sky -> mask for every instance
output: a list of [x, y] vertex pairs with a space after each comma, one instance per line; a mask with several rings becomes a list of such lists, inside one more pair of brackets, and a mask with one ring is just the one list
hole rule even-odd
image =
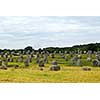
[[100, 41], [100, 17], [94, 16], [0, 16], [0, 48], [3, 49], [17, 49], [24, 48], [28, 46], [32, 46], [35, 49], [49, 47], [67, 47], [75, 45], [85, 44], [92, 43], [99, 43]]

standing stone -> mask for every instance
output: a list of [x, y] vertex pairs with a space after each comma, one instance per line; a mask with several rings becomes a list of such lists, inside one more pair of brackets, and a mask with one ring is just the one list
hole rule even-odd
[[4, 54], [2, 53], [4, 52], [1, 52], [1, 56], [2, 58]]
[[19, 54], [21, 54], [21, 51], [19, 51]]
[[25, 55], [25, 51], [22, 51], [22, 54]]
[[78, 59], [76, 62], [77, 67], [78, 66], [81, 66], [82, 64], [81, 59]]
[[67, 51], [65, 51], [65, 54], [67, 54]]
[[38, 63], [39, 67], [44, 67], [44, 61], [42, 59], [38, 61], [40, 62]]
[[98, 53], [95, 51], [92, 53], [96, 55]]
[[100, 51], [98, 51], [96, 55], [96, 58], [93, 62], [93, 66], [97, 66], [100, 67]]
[[86, 54], [88, 52], [85, 51], [82, 53]]
[[39, 59], [41, 58], [37, 57], [36, 59], [36, 63], [39, 63]]
[[43, 57], [44, 63], [48, 63], [48, 55], [46, 54], [44, 54], [44, 59]]
[[61, 53], [61, 57], [64, 59], [65, 58], [64, 53]]
[[87, 61], [90, 61], [88, 62], [92, 61], [91, 57], [87, 57]]
[[68, 61], [68, 57], [66, 55], [64, 59], [66, 60], [64, 61]]
[[79, 53], [77, 56], [78, 59], [81, 59], [81, 55]]
[[92, 51], [88, 51], [87, 53], [87, 57], [92, 57]]
[[8, 59], [8, 62], [10, 62], [10, 56]]
[[99, 60], [100, 62], [100, 55], [98, 53], [96, 56], [97, 60]]
[[28, 61], [31, 62], [32, 62], [32, 58], [31, 55], [28, 55]]
[[9, 57], [12, 57], [12, 53], [10, 51]]
[[50, 54], [47, 50], [47, 54], [49, 57]]
[[83, 53], [82, 52], [81, 50], [78, 50], [78, 53], [79, 55]]
[[39, 63], [39, 59], [41, 58], [39, 58], [40, 56], [38, 52], [35, 56], [36, 63]]
[[18, 57], [16, 57], [16, 62], [18, 62]]
[[63, 52], [59, 51], [59, 55], [60, 54]]
[[34, 55], [34, 51], [31, 52], [31, 57], [35, 56]]
[[57, 65], [58, 64], [56, 60], [53, 60], [52, 63], [52, 65]]
[[0, 60], [0, 66], [2, 66], [2, 60]]
[[8, 58], [8, 54], [6, 52], [5, 54], [6, 58]]
[[27, 58], [24, 63], [26, 65], [24, 66], [29, 66], [29, 62]]
[[97, 60], [93, 60], [93, 66], [96, 66], [94, 67], [99, 66], [100, 68], [100, 62], [96, 59]]
[[70, 51], [70, 56], [73, 57], [74, 53], [73, 51]]
[[71, 65], [75, 64], [75, 60], [76, 62], [75, 58], [71, 58], [70, 63]]
[[51, 57], [54, 58], [55, 58], [55, 57], [54, 53], [51, 53]]
[[14, 55], [14, 52], [11, 52], [11, 55]]
[[54, 51], [54, 56], [56, 53], [56, 51]]
[[23, 54], [20, 54], [20, 62], [23, 62]]
[[44, 58], [44, 55], [41, 51], [41, 53], [40, 56], [41, 54], [40, 58]]
[[3, 58], [4, 60], [7, 59], [5, 54], [4, 56], [3, 54]]
[[30, 50], [29, 49], [26, 53], [28, 56], [30, 54]]
[[78, 59], [81, 59], [81, 55], [80, 54], [76, 54], [76, 55], [74, 58], [76, 62]]
[[11, 56], [10, 58], [10, 62], [13, 62], [13, 58]]
[[8, 61], [9, 60], [5, 59], [4, 64], [6, 66], [8, 66]]

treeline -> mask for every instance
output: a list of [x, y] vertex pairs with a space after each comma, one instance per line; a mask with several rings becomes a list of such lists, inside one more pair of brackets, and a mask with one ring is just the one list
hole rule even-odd
[[53, 51], [59, 52], [59, 51], [63, 52], [68, 51], [66, 52], [75, 51], [73, 52], [82, 51], [89, 51], [87, 50], [96, 51], [100, 51], [100, 43], [89, 43], [91, 44], [77, 45], [70, 47], [52, 47], [42, 48], [44, 49], [39, 48], [38, 50], [33, 49], [31, 46], [27, 46], [26, 48], [22, 49], [11, 49], [13, 50], [7, 49], [2, 49], [4, 50], [0, 49], [0, 52], [16, 52], [14, 53], [20, 52], [24, 52], [22, 51], [27, 52], [28, 50], [31, 51], [36, 51], [34, 52], [38, 51], [41, 52], [42, 51], [55, 52]]
[[61, 48], [57, 47], [53, 47], [43, 48], [50, 52], [57, 51], [55, 52], [59, 52], [59, 51], [63, 52], [68, 51], [66, 52], [75, 51], [73, 52], [82, 51], [90, 51], [88, 50], [95, 51], [100, 51], [100, 43], [89, 43], [91, 44], [78, 45], [76, 45], [72, 47], [65, 47]]

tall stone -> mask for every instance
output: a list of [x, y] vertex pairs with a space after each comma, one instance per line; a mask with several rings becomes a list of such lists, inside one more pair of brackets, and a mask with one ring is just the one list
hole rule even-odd
[[65, 51], [65, 54], [67, 54], [67, 51]]
[[70, 51], [70, 56], [73, 57], [74, 53], [73, 51]]
[[31, 52], [31, 57], [35, 56], [34, 55], [34, 51]]
[[87, 53], [87, 57], [92, 57], [92, 51], [89, 50]]
[[87, 57], [87, 61], [90, 61], [88, 62], [92, 61], [91, 57]]
[[93, 61], [93, 66], [95, 66], [96, 68], [96, 66], [100, 67], [100, 61], [96, 59], [94, 60]]
[[60, 54], [63, 52], [59, 51], [59, 55]]
[[8, 54], [6, 52], [5, 54], [6, 58], [8, 58]]
[[75, 60], [76, 62], [75, 58], [76, 57], [70, 59], [70, 63], [71, 65], [75, 64]]
[[55, 58], [55, 57], [54, 53], [51, 53], [51, 57], [54, 58]]
[[32, 58], [31, 55], [27, 55], [29, 56], [27, 57], [29, 62], [32, 62]]
[[16, 57], [16, 62], [18, 62], [18, 57]]
[[26, 53], [28, 56], [30, 54], [30, 50], [29, 49]]
[[35, 56], [36, 63], [39, 63], [40, 55], [38, 52]]
[[96, 59], [94, 60], [93, 61], [93, 66], [97, 66], [100, 67], [100, 51], [98, 51], [96, 55]]
[[79, 58], [76, 62], [77, 67], [78, 66], [82, 66], [81, 58], [80, 60]]
[[10, 58], [10, 62], [13, 62], [13, 58], [11, 56]]
[[58, 52], [54, 51], [54, 55], [55, 54]]
[[39, 64], [38, 62], [39, 67], [44, 67], [44, 62], [42, 58], [40, 61], [39, 59]]
[[84, 51], [82, 52], [85, 54], [88, 52]]
[[29, 66], [29, 62], [27, 58], [24, 63], [26, 65], [24, 66]]
[[68, 61], [68, 57], [66, 55], [64, 59], [66, 60], [64, 61]]
[[48, 55], [46, 54], [44, 54], [43, 61], [44, 59], [44, 63], [48, 63]]
[[5, 59], [4, 64], [6, 66], [8, 66], [8, 61], [9, 60]]
[[20, 54], [20, 62], [23, 62], [23, 54]]
[[2, 60], [0, 60], [0, 66], [2, 66]]
[[64, 53], [62, 53], [60, 54], [63, 59], [65, 58]]

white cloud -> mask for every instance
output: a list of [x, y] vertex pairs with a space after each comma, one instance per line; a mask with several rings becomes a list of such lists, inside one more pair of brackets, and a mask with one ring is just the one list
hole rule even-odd
[[1, 44], [0, 48], [5, 48], [3, 47], [10, 48], [23, 48], [26, 46], [31, 45], [35, 48], [50, 46], [68, 46], [81, 43], [90, 42], [94, 41], [92, 42], [100, 41], [99, 37], [100, 37], [100, 17], [75, 17], [57, 16], [47, 17], [35, 16], [37, 17], [27, 16], [28, 17], [22, 16], [18, 17], [14, 16], [13, 17], [9, 16], [0, 17], [0, 40], [2, 44]]

